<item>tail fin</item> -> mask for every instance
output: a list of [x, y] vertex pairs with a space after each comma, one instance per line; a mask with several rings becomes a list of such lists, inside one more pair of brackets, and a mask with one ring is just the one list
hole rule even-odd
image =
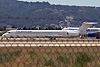
[[87, 28], [89, 28], [91, 25], [96, 24], [98, 23], [94, 22], [84, 22], [80, 28], [79, 29], [80, 33], [82, 33], [86, 32]]

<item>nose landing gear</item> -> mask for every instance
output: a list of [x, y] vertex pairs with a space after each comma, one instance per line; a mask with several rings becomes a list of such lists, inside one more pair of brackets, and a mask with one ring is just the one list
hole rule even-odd
[[80, 38], [83, 39], [85, 38], [84, 35], [80, 35]]

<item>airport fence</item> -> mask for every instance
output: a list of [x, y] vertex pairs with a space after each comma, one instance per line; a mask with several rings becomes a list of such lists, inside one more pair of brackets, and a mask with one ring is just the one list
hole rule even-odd
[[51, 40], [44, 38], [28, 39], [30, 38], [13, 38], [9, 39], [6, 39], [0, 40], [0, 67], [100, 67], [100, 40], [98, 39], [90, 39], [92, 38], [86, 39], [78, 39], [72, 38], [74, 39], [63, 38], [59, 38], [55, 40]]

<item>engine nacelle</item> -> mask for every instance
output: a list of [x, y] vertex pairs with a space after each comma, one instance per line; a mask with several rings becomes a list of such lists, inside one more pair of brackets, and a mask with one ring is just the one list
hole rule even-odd
[[95, 37], [95, 33], [88, 33], [88, 37]]

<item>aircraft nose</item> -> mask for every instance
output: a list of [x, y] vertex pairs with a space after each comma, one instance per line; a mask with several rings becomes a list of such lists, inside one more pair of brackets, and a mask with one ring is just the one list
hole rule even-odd
[[8, 34], [6, 33], [1, 36], [4, 37]]
[[5, 35], [4, 33], [1, 37], [2, 40], [5, 36]]
[[5, 34], [3, 34], [2, 37], [5, 37]]

